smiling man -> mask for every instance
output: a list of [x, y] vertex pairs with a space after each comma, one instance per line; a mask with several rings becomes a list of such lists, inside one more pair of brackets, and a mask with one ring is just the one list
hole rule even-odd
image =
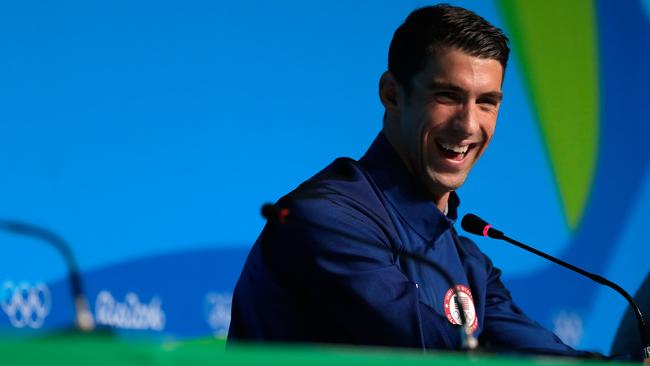
[[[386, 111], [383, 128], [384, 134], [411, 174], [422, 183], [440, 209], [446, 210], [449, 194], [461, 186], [473, 166], [487, 147], [494, 132], [499, 108], [502, 97], [501, 88], [508, 50], [504, 39], [502, 44], [501, 61], [486, 57], [476, 51], [462, 49], [463, 45], [430, 45], [432, 57], [427, 57], [421, 70], [404, 80], [398, 80], [395, 72], [388, 71], [383, 74], [380, 83], [380, 96]], [[391, 55], [389, 63], [399, 63], [399, 55]]]
[[[268, 223], [253, 247], [235, 289], [229, 340], [288, 341], [413, 347], [423, 349], [461, 349], [464, 344], [460, 324], [464, 321], [482, 346], [500, 350], [568, 355], [580, 354], [564, 344], [554, 335], [524, 315], [500, 280], [500, 272], [472, 241], [457, 234], [454, 227], [459, 199], [455, 193], [489, 144], [494, 132], [502, 95], [501, 89], [509, 52], [505, 35], [478, 15], [464, 9], [447, 5], [439, 5], [415, 10], [396, 31], [390, 46], [388, 69], [381, 77], [379, 95], [385, 110], [382, 130], [360, 161], [341, 157], [277, 202], [287, 216]], [[414, 259], [414, 255], [430, 263]]]

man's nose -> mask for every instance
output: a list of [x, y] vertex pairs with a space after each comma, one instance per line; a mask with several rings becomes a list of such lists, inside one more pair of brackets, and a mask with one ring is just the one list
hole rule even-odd
[[460, 106], [456, 117], [454, 121], [453, 127], [457, 132], [465, 137], [473, 135], [479, 132], [480, 128], [479, 123], [479, 116], [478, 105], [468, 102]]

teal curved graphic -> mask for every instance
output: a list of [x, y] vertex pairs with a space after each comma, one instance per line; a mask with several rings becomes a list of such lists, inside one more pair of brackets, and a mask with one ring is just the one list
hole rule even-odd
[[[625, 268], [625, 272], [609, 273], [614, 278], [624, 276], [631, 278], [645, 278], [647, 266], [631, 266], [636, 255], [647, 252], [644, 237], [632, 234], [633, 250], [628, 250], [624, 256], [617, 256], [619, 246], [626, 241], [632, 226], [628, 224], [643, 203], [639, 193], [643, 191], [650, 157], [642, 142], [650, 138], [644, 90], [650, 82], [646, 61], [650, 55], [649, 24], [639, 1], [615, 2], [600, 0], [581, 10], [587, 14], [596, 13], [598, 48], [598, 104], [599, 128], [596, 167], [583, 213], [579, 223], [560, 256], [594, 273], [606, 274], [608, 269]], [[542, 270], [519, 277], [509, 284], [514, 294], [519, 294], [520, 304], [534, 317], [553, 330], [571, 329], [574, 346], [608, 352], [607, 343], [614, 335], [598, 324], [606, 323], [616, 327], [625, 306], [603, 306], [600, 286], [584, 280], [574, 274], [550, 265]], [[570, 313], [577, 321], [570, 327], [557, 327], [557, 315]], [[549, 6], [566, 12], [567, 4], [560, 5], [550, 2]], [[576, 42], [582, 42], [580, 33], [565, 33], [564, 36], [577, 38]], [[609, 299], [616, 299], [617, 295], [606, 289]], [[573, 14], [569, 22], [582, 14]], [[631, 293], [636, 289], [625, 286]], [[557, 300], [549, 303], [549, 296]], [[550, 33], [555, 28], [546, 28]], [[535, 291], [530, 291], [533, 282]], [[573, 65], [575, 69], [584, 65]], [[628, 285], [635, 282], [627, 280]]]
[[596, 165], [599, 127], [598, 114], [598, 73], [594, 7], [592, 2], [584, 0], [567, 2], [563, 1], [525, 1], [501, 0], [501, 5], [516, 56], [521, 60], [528, 86], [528, 90], [532, 98], [555, 176], [568, 227], [573, 231], [579, 225], [589, 194]]

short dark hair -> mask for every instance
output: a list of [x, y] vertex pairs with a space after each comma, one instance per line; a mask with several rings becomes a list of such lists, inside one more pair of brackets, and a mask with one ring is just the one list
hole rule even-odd
[[469, 10], [447, 4], [439, 4], [431, 6], [419, 8], [410, 13], [403, 24], [396, 30], [390, 45], [388, 59], [388, 70], [405, 89], [408, 94], [411, 87], [411, 78], [423, 68], [428, 57], [447, 47], [456, 48], [472, 56], [498, 60], [502, 66], [504, 74], [509, 55], [508, 39], [501, 29], [497, 28], [475, 13]]

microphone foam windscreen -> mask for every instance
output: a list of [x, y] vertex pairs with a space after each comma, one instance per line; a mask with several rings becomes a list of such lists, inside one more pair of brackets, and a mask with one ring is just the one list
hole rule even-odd
[[487, 222], [476, 215], [469, 213], [464, 216], [461, 222], [462, 229], [469, 233], [476, 234], [474, 235], [484, 236], [484, 229], [488, 224]]

